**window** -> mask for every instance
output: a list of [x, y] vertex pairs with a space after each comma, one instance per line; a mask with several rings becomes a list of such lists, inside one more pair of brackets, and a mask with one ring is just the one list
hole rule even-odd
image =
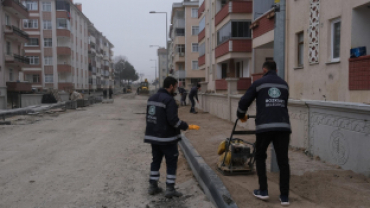
[[205, 15], [199, 23], [199, 26], [198, 31], [200, 31], [200, 32], [204, 30], [205, 28]]
[[23, 22], [23, 26], [24, 28], [33, 29], [38, 29], [38, 20], [36, 19], [24, 19]]
[[298, 66], [301, 67], [303, 66], [303, 61], [304, 57], [303, 52], [304, 54], [304, 33], [302, 32], [297, 34], [298, 44], [298, 61], [297, 59], [298, 63]]
[[9, 69], [9, 81], [13, 81], [13, 69]]
[[11, 48], [11, 43], [7, 41], [6, 44], [6, 54], [8, 55], [12, 55]]
[[183, 28], [176, 28], [175, 32], [176, 36], [185, 36], [185, 29]]
[[222, 79], [225, 79], [227, 76], [227, 69], [228, 65], [226, 63], [222, 63], [221, 67], [222, 73]]
[[199, 26], [192, 26], [192, 35], [194, 36], [199, 34]]
[[227, 1], [225, 0], [221, 0], [221, 8], [222, 8], [226, 5]]
[[198, 9], [196, 8], [192, 8], [192, 10], [191, 17], [194, 18], [198, 18]]
[[185, 56], [185, 45], [177, 45], [176, 47], [176, 51], [179, 55], [180, 53], [180, 56]]
[[44, 57], [44, 65], [53, 65], [53, 57], [51, 57], [47, 56], [49, 57]]
[[198, 52], [198, 43], [193, 43], [192, 46], [192, 52]]
[[43, 29], [46, 30], [51, 30], [52, 29], [52, 25], [51, 21], [45, 20], [43, 22]]
[[29, 11], [37, 11], [38, 9], [38, 2], [36, 1], [28, 1], [30, 0], [26, 1], [23, 3], [27, 8]]
[[64, 19], [58, 18], [57, 21], [57, 29], [69, 29], [70, 27], [70, 23], [68, 19]]
[[339, 19], [332, 21], [331, 26], [331, 31], [332, 35], [331, 36], [331, 52], [332, 56], [331, 58], [333, 62], [341, 60], [340, 59], [340, 48], [341, 30], [341, 20]]
[[199, 52], [199, 56], [201, 56], [205, 55], [205, 43], [203, 43], [199, 46], [198, 50]]
[[53, 83], [53, 75], [45, 75], [45, 83]]
[[192, 61], [192, 69], [194, 70], [198, 70], [199, 69], [198, 66], [198, 61]]
[[52, 38], [44, 38], [44, 47], [52, 47]]
[[39, 65], [39, 56], [30, 56], [28, 57], [30, 61], [30, 65]]
[[39, 46], [39, 39], [37, 38], [30, 38], [28, 43], [25, 44], [25, 46]]
[[231, 38], [251, 38], [250, 22], [235, 21], [231, 21], [225, 25], [219, 30], [217, 32], [217, 45], [219, 45], [223, 43]]
[[26, 74], [26, 78], [25, 76], [26, 81], [30, 82], [31, 83], [39, 83], [40, 81], [40, 75], [36, 74], [37, 75], [33, 74]]
[[5, 25], [11, 25], [10, 21], [10, 17], [7, 15], [5, 15]]
[[61, 11], [66, 11], [70, 12], [70, 5], [67, 1], [63, 0], [57, 0], [56, 3], [56, 10]]
[[51, 12], [51, 2], [43, 2], [43, 11], [46, 12]]

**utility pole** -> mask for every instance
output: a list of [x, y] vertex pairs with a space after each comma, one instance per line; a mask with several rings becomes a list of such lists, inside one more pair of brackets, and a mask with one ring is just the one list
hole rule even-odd
[[[276, 62], [277, 66], [278, 74], [281, 78], [285, 80], [285, 49], [286, 27], [286, 0], [275, 0], [275, 5], [274, 5], [276, 16], [275, 14], [275, 19], [274, 42], [274, 61]], [[279, 168], [277, 162], [275, 151], [273, 146], [272, 144], [271, 153], [271, 172], [279, 172]]]

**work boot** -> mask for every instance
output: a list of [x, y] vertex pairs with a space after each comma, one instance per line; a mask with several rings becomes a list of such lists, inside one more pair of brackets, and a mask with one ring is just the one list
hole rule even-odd
[[183, 196], [184, 195], [180, 192], [176, 191], [174, 187], [176, 185], [174, 184], [167, 184], [166, 189], [165, 196], [166, 198], [179, 197]]
[[162, 192], [164, 190], [158, 186], [158, 182], [150, 182], [150, 185], [148, 190], [148, 194], [151, 195], [155, 195]]

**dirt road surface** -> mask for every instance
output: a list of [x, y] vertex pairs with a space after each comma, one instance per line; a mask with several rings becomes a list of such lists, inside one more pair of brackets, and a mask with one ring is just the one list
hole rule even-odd
[[[128, 207], [159, 208], [174, 207], [178, 208], [195, 207], [213, 207], [202, 192], [194, 178], [182, 154], [179, 160], [177, 187], [186, 195], [178, 199], [166, 200], [162, 194], [154, 197], [147, 195], [149, 167], [151, 160], [151, 150], [149, 145], [143, 143], [145, 123], [146, 97], [138, 97], [134, 99], [132, 95], [125, 95], [123, 100], [121, 95], [115, 98], [114, 104], [98, 104], [87, 108], [64, 112], [54, 112], [46, 114], [31, 116], [21, 116], [11, 119], [15, 125], [9, 126], [0, 126], [0, 208], [115, 208]], [[162, 165], [160, 186], [165, 188], [165, 165]]]
[[[311, 158], [305, 155], [302, 150], [292, 149], [289, 153], [291, 172], [291, 178], [290, 195], [291, 207], [307, 208], [326, 207], [346, 208], [351, 207], [361, 208], [370, 207], [370, 179], [362, 175], [349, 171], [342, 170], [332, 165], [323, 163], [319, 158]], [[254, 189], [258, 189], [258, 181], [256, 173], [246, 176], [231, 176], [227, 177], [223, 176], [216, 171], [216, 163], [219, 157], [217, 154], [218, 145], [224, 140], [229, 137], [233, 126], [231, 122], [220, 119], [212, 115], [199, 111], [199, 114], [195, 115], [189, 113], [190, 106], [186, 107], [181, 107], [179, 111], [179, 117], [190, 124], [195, 124], [200, 126], [200, 131], [187, 131], [186, 136], [211, 168], [215, 170], [218, 174], [236, 202], [239, 208], [247, 208], [251, 207], [262, 208], [270, 208], [281, 207], [279, 200], [279, 177], [277, 173], [268, 173], [268, 182], [270, 199], [266, 202], [258, 201], [252, 194]], [[250, 142], [255, 142], [255, 136], [243, 137], [239, 137]], [[268, 151], [267, 168], [269, 171], [270, 157], [270, 151]], [[247, 122], [254, 122], [254, 120], [250, 120]]]

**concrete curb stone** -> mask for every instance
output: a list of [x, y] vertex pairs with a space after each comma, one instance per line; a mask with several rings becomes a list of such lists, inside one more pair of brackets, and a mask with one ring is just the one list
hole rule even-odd
[[183, 152], [194, 174], [200, 185], [213, 204], [218, 208], [237, 208], [236, 204], [231, 197], [229, 192], [221, 180], [213, 170], [211, 167], [209, 167], [203, 159], [195, 149], [187, 138], [182, 134], [182, 139], [179, 143], [180, 147]]

